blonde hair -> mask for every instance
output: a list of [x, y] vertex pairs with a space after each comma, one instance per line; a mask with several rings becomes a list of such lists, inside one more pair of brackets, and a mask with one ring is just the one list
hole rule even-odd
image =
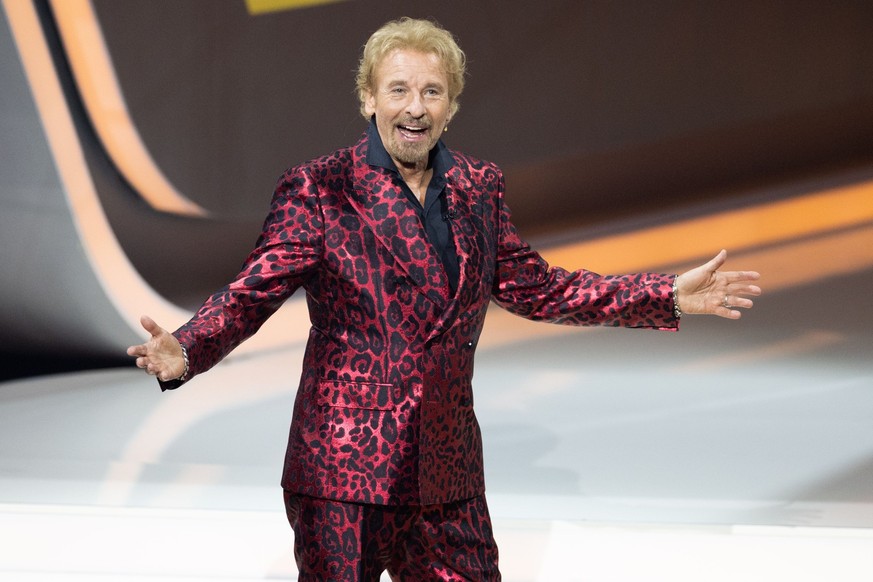
[[372, 34], [364, 46], [356, 78], [356, 86], [360, 103], [360, 111], [365, 118], [369, 119], [365, 109], [367, 94], [375, 90], [375, 70], [381, 60], [396, 50], [412, 50], [427, 54], [433, 54], [438, 57], [448, 78], [448, 95], [451, 115], [455, 114], [459, 107], [458, 98], [463, 89], [466, 64], [466, 58], [452, 34], [432, 21], [404, 17], [398, 20], [388, 22]]

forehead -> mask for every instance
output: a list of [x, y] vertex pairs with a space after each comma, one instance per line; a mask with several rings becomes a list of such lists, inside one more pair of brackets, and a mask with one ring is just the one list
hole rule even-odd
[[374, 71], [377, 85], [400, 82], [408, 83], [415, 82], [439, 83], [445, 86], [448, 82], [448, 77], [440, 59], [436, 54], [423, 52], [407, 49], [398, 49], [387, 54], [377, 65]]

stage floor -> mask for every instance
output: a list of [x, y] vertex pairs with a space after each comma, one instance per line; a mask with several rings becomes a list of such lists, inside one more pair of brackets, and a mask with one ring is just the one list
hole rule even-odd
[[[689, 318], [680, 334], [625, 330], [564, 330], [522, 322], [514, 335], [505, 332], [510, 320], [494, 312], [496, 338], [480, 350], [474, 382], [485, 444], [488, 491], [505, 580], [516, 581], [865, 581], [873, 579], [873, 370], [866, 355], [871, 345], [869, 311], [855, 318], [837, 307], [858, 304], [869, 291], [870, 272], [771, 294], [740, 322]], [[232, 358], [181, 390], [161, 395], [154, 380], [134, 369], [96, 371], [7, 382], [0, 387], [0, 580], [45, 581], [293, 580], [292, 535], [283, 515], [279, 478], [301, 355], [299, 344], [282, 349]], [[807, 308], [826, 297], [831, 301], [831, 310]]]
[[[810, 195], [824, 208], [841, 209], [839, 191], [772, 198], [699, 216], [693, 240], [702, 244], [716, 219], [725, 223], [717, 238], [730, 238], [738, 224], [768, 224], [767, 239], [755, 227], [733, 242], [728, 268], [757, 268], [766, 293], [740, 322], [688, 316], [679, 333], [608, 329], [570, 329], [522, 321], [493, 308], [478, 348], [474, 382], [477, 412], [484, 435], [488, 495], [506, 582], [744, 581], [873, 581], [873, 278], [873, 225], [869, 218], [853, 221], [851, 211], [827, 222], [824, 212], [809, 210]], [[155, 381], [133, 367], [24, 379], [0, 384], [0, 579], [20, 581], [139, 580], [295, 580], [291, 532], [284, 519], [279, 479], [306, 329], [287, 330], [288, 344], [236, 354], [179, 391], [161, 394]], [[646, 230], [613, 229], [598, 240], [564, 246], [581, 263], [606, 273], [640, 270], [614, 257], [608, 272], [590, 262], [603, 256], [598, 246], [660, 253], [666, 272], [679, 272], [681, 254], [646, 240], [647, 233], [678, 242], [689, 223]], [[856, 201], [870, 200], [869, 192], [858, 190]], [[300, 309], [299, 298], [283, 309]]]

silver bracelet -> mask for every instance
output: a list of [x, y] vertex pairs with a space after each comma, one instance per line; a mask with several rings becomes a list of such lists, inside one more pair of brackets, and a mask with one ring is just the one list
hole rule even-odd
[[182, 374], [176, 379], [185, 381], [189, 372], [189, 360], [187, 350], [184, 345], [180, 345], [184, 360], [184, 368]]
[[673, 314], [676, 319], [681, 319], [682, 313], [678, 299], [678, 276], [674, 278], [672, 289], [672, 295], [674, 304], [673, 309]]

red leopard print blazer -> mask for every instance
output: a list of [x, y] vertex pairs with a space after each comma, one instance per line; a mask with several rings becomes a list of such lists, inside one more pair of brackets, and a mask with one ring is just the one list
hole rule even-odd
[[281, 485], [291, 492], [335, 500], [381, 504], [434, 504], [472, 497], [484, 492], [481, 434], [473, 409], [472, 380], [474, 353], [490, 300], [525, 318], [563, 324], [677, 329], [671, 294], [673, 276], [647, 273], [624, 276], [603, 276], [584, 270], [571, 272], [550, 266], [518, 236], [504, 202], [503, 176], [497, 166], [452, 151], [456, 164], [447, 174], [446, 192], [460, 269], [457, 293], [450, 297], [446, 274], [426, 236], [419, 216], [385, 170], [366, 164], [367, 138], [353, 146], [293, 168], [280, 179], [260, 239], [235, 280], [208, 299], [192, 319], [174, 334], [189, 352], [190, 368], [188, 379], [210, 368], [255, 331], [298, 287], [305, 289], [311, 324], [297, 396]]

